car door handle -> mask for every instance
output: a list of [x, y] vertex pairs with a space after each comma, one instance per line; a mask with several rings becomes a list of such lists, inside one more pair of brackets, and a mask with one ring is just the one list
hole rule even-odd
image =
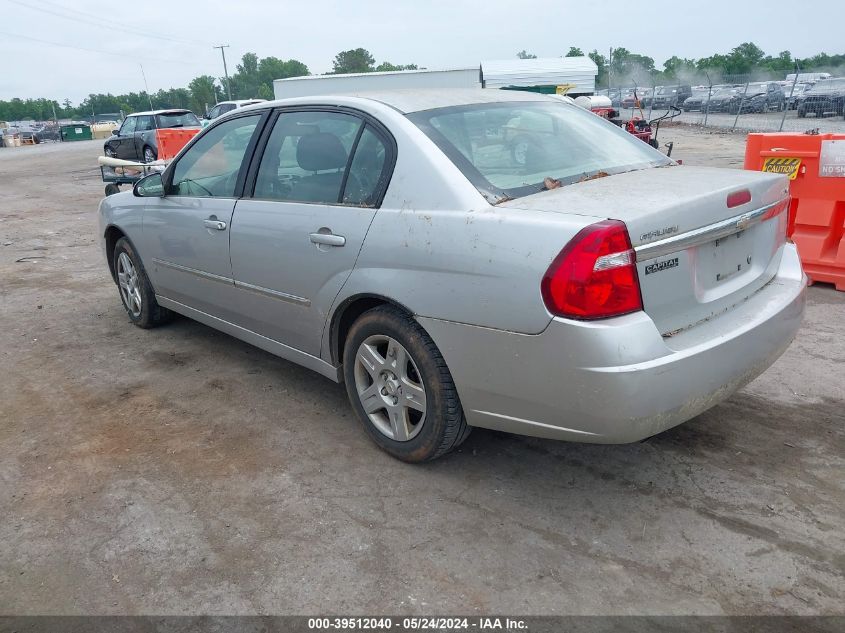
[[207, 219], [203, 221], [204, 227], [211, 229], [215, 229], [221, 231], [225, 230], [227, 226], [226, 222], [221, 221], [212, 219]]
[[310, 241], [315, 244], [329, 245], [330, 246], [341, 247], [345, 245], [346, 241], [345, 236], [337, 235], [330, 233], [310, 233]]

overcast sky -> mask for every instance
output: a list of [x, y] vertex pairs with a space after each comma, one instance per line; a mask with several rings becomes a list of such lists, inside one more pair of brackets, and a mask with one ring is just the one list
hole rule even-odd
[[[639, 3], [634, 0], [485, 0], [481, 2], [450, 0], [199, 0], [194, 2], [153, 0], [106, 2], [102, 0], [0, 0], [0, 99], [27, 97], [69, 98], [76, 104], [90, 92], [124, 93], [144, 90], [141, 62], [150, 90], [183, 86], [200, 74], [223, 75], [220, 53], [211, 46], [225, 43], [230, 72], [245, 52], [302, 60], [314, 74], [329, 71], [336, 52], [361, 46], [369, 50], [378, 62], [413, 63], [430, 68], [473, 66], [486, 59], [512, 58], [522, 48], [541, 57], [562, 56], [572, 44], [586, 51], [619, 46], [654, 57], [658, 68], [668, 56], [700, 57], [727, 51], [743, 41], [754, 41], [771, 55], [787, 49], [800, 58], [820, 52], [841, 53], [845, 47], [845, 2], [829, 0], [821, 5], [784, 0], [753, 2], [741, 0], [655, 0]], [[804, 6], [814, 17], [801, 17]]]

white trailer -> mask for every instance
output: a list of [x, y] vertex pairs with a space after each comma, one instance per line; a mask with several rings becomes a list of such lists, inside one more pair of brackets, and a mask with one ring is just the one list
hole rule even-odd
[[595, 92], [595, 81], [598, 71], [597, 65], [588, 56], [570, 57], [526, 59], [511, 59], [483, 61], [481, 65], [484, 84], [484, 88], [528, 88], [562, 86], [569, 86], [567, 94], [590, 95]]
[[307, 76], [274, 80], [274, 94], [277, 99], [306, 96], [337, 94], [352, 94], [372, 91], [402, 89], [431, 89], [478, 88], [482, 87], [481, 75], [478, 67], [438, 70], [414, 70]]

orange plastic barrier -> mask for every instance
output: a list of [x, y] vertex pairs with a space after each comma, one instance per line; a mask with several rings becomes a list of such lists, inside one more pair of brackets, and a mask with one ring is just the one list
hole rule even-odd
[[167, 160], [175, 157], [178, 153], [201, 129], [196, 129], [169, 128], [156, 130], [158, 151], [158, 159], [163, 160]]
[[744, 165], [746, 169], [782, 173], [789, 176], [792, 200], [789, 211], [788, 233], [797, 246], [801, 261], [810, 280], [833, 283], [839, 291], [845, 291], [845, 134], [797, 134], [772, 133], [748, 135]]

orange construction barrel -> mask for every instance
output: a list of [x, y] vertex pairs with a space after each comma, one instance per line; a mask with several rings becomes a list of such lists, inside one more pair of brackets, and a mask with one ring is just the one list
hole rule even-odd
[[845, 134], [819, 134], [766, 133], [748, 135], [744, 168], [788, 175], [792, 200], [789, 211], [788, 234], [796, 245], [805, 271], [811, 281], [834, 283], [838, 291], [845, 291]]

